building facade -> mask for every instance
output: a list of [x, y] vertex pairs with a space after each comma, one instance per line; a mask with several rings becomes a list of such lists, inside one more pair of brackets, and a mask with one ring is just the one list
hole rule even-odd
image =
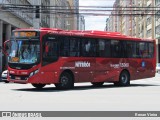
[[113, 13], [112, 11], [113, 16], [112, 20], [113, 22], [113, 31], [117, 32], [120, 31], [120, 23], [117, 21], [121, 21], [121, 17], [120, 17], [116, 14], [119, 14], [121, 11], [120, 5], [120, 1], [118, 0], [116, 0], [113, 6]]
[[76, 23], [75, 24], [78, 31], [79, 29], [79, 0], [73, 0], [74, 10], [75, 19]]
[[158, 53], [157, 51], [158, 61], [156, 62], [160, 63], [160, 0], [155, 0], [155, 5], [157, 9], [155, 19], [155, 37], [157, 40], [157, 49]]
[[67, 0], [55, 0], [51, 1], [51, 18], [50, 25], [51, 23], [51, 28], [54, 28], [65, 29], [65, 17], [66, 17], [64, 13], [64, 12], [67, 8]]
[[[106, 19], [106, 31], [114, 31], [113, 28], [113, 17], [115, 16], [110, 15], [109, 18]], [[112, 11], [111, 15], [113, 13]]]
[[[11, 35], [11, 31], [15, 29], [16, 28], [25, 28], [32, 27], [33, 25], [33, 13], [27, 12], [22, 11], [24, 10], [19, 10], [17, 7], [17, 10], [14, 10], [11, 8], [15, 6], [13, 5], [19, 4], [26, 8], [26, 10], [31, 8], [28, 6], [32, 6], [32, 4], [27, 0], [0, 0], [0, 5], [1, 3], [0, 10], [0, 47], [2, 47], [5, 40], [6, 40], [10, 39]], [[0, 73], [7, 67], [6, 62], [7, 60], [5, 55], [1, 53], [3, 52], [1, 50], [0, 53]], [[25, 6], [24, 6], [23, 5], [27, 5]]]
[[78, 29], [77, 25], [78, 21], [77, 19], [77, 15], [75, 15], [77, 11], [75, 10], [78, 10], [74, 8], [78, 8], [80, 7], [78, 6], [75, 7], [75, 4], [77, 0], [55, 0], [50, 3], [51, 5], [50, 26], [52, 28], [58, 28], [68, 30], [76, 30]]
[[[77, 16], [77, 13], [79, 17], [79, 0], [29, 0], [0, 0], [0, 48], [2, 48], [3, 44], [6, 40], [10, 39], [11, 35], [11, 31], [17, 28], [27, 28], [32, 27], [36, 28], [45, 27], [57, 28], [69, 30], [77, 30], [79, 26], [77, 25], [79, 25], [77, 21], [79, 20]], [[7, 58], [2, 53], [2, 51], [0, 51], [0, 74], [7, 66]]]
[[[111, 30], [115, 32], [120, 32], [123, 34], [134, 37], [143, 38], [147, 38], [156, 39], [157, 45], [157, 62], [159, 62], [160, 63], [160, 21], [160, 0], [116, 0], [113, 6], [113, 11], [111, 14], [111, 15], [107, 20], [106, 26], [107, 30]], [[113, 23], [112, 23], [108, 21], [113, 21]]]
[[[113, 16], [113, 21], [114, 23], [111, 30], [120, 32], [123, 34], [135, 37], [148, 38], [156, 38], [155, 31], [155, 26], [156, 26], [159, 24], [155, 22], [155, 17], [158, 19], [155, 12], [156, 11], [158, 15], [158, 9], [157, 11], [154, 4], [159, 5], [159, 0], [121, 0], [116, 0], [113, 6], [113, 11], [111, 15]], [[159, 28], [158, 26], [157, 29]], [[119, 27], [121, 28], [118, 28]]]
[[85, 30], [85, 19], [83, 15], [79, 15], [79, 30]]

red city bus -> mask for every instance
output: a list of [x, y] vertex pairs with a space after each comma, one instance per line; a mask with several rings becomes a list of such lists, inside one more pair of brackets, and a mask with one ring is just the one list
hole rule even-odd
[[58, 29], [43, 28], [39, 29], [18, 29], [13, 31], [11, 39], [9, 41], [10, 45], [8, 55], [8, 81], [16, 83], [31, 83], [34, 87], [38, 88], [42, 88], [48, 84], [54, 84], [59, 89], [68, 89], [74, 87], [74, 83], [87, 82], [91, 82], [93, 85], [98, 86], [103, 85], [104, 82], [111, 82], [119, 86], [126, 86], [130, 84], [130, 80], [135, 80], [145, 78], [154, 77], [156, 70], [156, 45], [155, 40], [147, 39], [134, 38], [127, 36], [121, 34], [116, 32], [92, 31], [67, 31]]

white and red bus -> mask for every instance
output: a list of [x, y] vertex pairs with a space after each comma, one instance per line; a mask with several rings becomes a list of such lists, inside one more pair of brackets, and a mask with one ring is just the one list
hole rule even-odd
[[11, 39], [4, 44], [10, 44], [8, 55], [8, 81], [16, 83], [31, 83], [34, 87], [38, 88], [42, 88], [46, 85], [50, 84], [54, 84], [59, 89], [66, 89], [73, 88], [75, 83], [86, 82], [90, 82], [94, 85], [98, 86], [103, 85], [104, 82], [111, 82], [116, 85], [123, 86], [129, 85], [131, 80], [135, 80], [145, 78], [154, 77], [156, 70], [156, 45], [155, 40], [150, 39], [146, 39], [134, 38], [126, 36], [116, 32], [92, 31], [67, 31], [58, 29], [42, 28], [40, 29], [18, 29], [13, 31]]

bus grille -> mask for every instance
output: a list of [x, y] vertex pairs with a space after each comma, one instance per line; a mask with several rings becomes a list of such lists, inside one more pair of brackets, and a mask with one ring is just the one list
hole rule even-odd
[[13, 80], [26, 80], [30, 77], [27, 75], [28, 76], [23, 76], [15, 75], [10, 74], [10, 79]]

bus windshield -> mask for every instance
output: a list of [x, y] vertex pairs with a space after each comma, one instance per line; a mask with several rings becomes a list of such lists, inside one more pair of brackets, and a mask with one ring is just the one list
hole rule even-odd
[[37, 63], [40, 59], [40, 42], [37, 40], [11, 40], [11, 47], [9, 51], [9, 56], [8, 60], [9, 58], [8, 62], [10, 63], [14, 63], [29, 64], [33, 64]]

